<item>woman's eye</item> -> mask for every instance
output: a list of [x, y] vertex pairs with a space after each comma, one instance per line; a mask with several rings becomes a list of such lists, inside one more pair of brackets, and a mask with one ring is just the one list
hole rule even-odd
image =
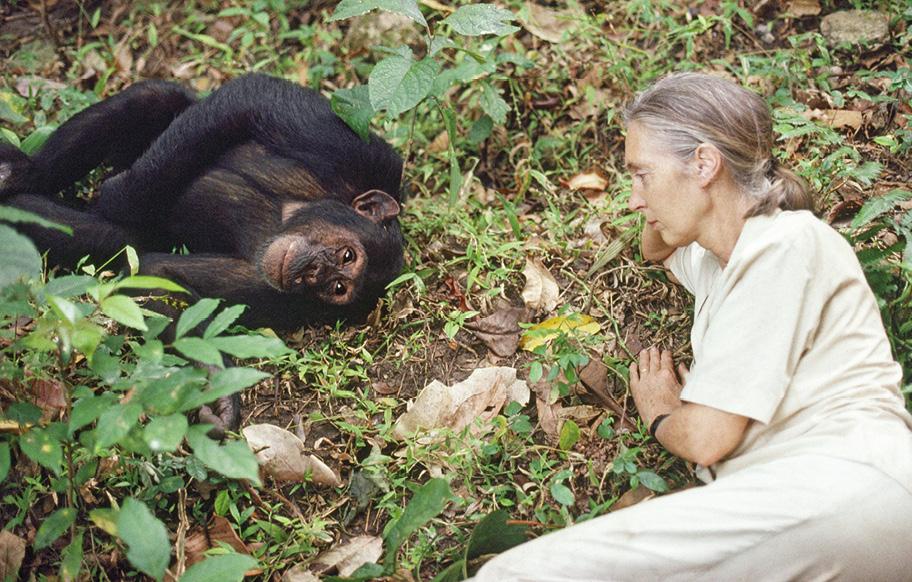
[[336, 282], [333, 288], [333, 293], [338, 296], [344, 295], [346, 292], [346, 287], [343, 283], [339, 282]]
[[355, 257], [355, 254], [353, 250], [349, 248], [350, 249], [346, 249], [343, 255], [343, 264], [348, 264], [354, 261]]

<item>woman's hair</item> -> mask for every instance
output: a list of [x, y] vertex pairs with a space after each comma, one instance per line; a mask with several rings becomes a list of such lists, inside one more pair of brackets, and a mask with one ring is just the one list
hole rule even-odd
[[671, 152], [682, 161], [689, 160], [698, 146], [705, 143], [712, 144], [720, 151], [729, 174], [754, 203], [746, 217], [769, 213], [777, 207], [787, 210], [814, 209], [814, 202], [805, 182], [793, 172], [780, 166], [772, 155], [772, 120], [766, 103], [760, 96], [734, 83], [719, 77], [700, 73], [676, 73], [664, 77], [636, 96], [626, 109], [624, 117], [626, 125], [636, 122], [646, 127], [668, 146]]

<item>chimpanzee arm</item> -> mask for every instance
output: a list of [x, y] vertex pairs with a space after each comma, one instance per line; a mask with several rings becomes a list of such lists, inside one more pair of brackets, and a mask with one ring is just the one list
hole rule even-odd
[[28, 177], [17, 178], [18, 193], [31, 193], [51, 195], [83, 178], [87, 173], [104, 162], [120, 168], [130, 166], [178, 115], [196, 100], [191, 92], [176, 84], [160, 81], [147, 81], [135, 84], [118, 94], [85, 109], [60, 126], [33, 157]]
[[105, 181], [101, 188], [100, 207], [102, 214], [118, 223], [145, 223], [180, 193], [201, 171], [210, 166], [224, 153], [246, 141], [258, 139], [261, 132], [281, 131], [273, 119], [276, 113], [270, 110], [288, 97], [278, 94], [283, 90], [287, 91], [291, 84], [265, 75], [246, 75], [230, 82], [199, 103], [183, 112], [135, 163], [127, 170]]

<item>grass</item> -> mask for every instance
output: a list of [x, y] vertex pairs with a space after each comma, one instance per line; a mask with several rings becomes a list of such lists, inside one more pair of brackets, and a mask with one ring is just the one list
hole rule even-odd
[[[164, 457], [154, 466], [126, 455], [122, 470], [98, 473], [83, 495], [87, 508], [130, 493], [143, 499], [174, 532], [184, 502], [195, 524], [223, 515], [254, 550], [266, 575], [278, 573], [357, 533], [377, 534], [400, 515], [418, 485], [438, 475], [447, 478], [459, 499], [404, 544], [398, 562], [417, 580], [430, 579], [460, 555], [475, 522], [497, 508], [543, 532], [604, 513], [636, 485], [675, 489], [693, 482], [691, 471], [645, 435], [626, 387], [627, 366], [640, 347], [660, 343], [687, 359], [690, 307], [687, 295], [639, 257], [634, 239], [621, 237], [640, 223], [625, 208], [629, 182], [622, 169], [623, 131], [617, 113], [633, 92], [669, 70], [715, 70], [762, 92], [773, 108], [781, 160], [796, 168], [818, 190], [822, 214], [856, 241], [909, 386], [911, 370], [909, 206], [893, 205], [859, 230], [848, 224], [868, 199], [910, 183], [912, 73], [909, 69], [912, 11], [900, 2], [823, 2], [823, 13], [856, 6], [888, 12], [893, 36], [885, 48], [857, 50], [829, 47], [818, 33], [819, 16], [793, 18], [771, 10], [757, 15], [736, 2], [703, 3], [690, 10], [675, 2], [631, 0], [621, 2], [573, 2], [561, 25], [573, 28], [561, 43], [549, 43], [523, 30], [499, 43], [503, 66], [487, 80], [501, 91], [512, 112], [484, 141], [472, 137], [482, 91], [471, 83], [453, 92], [460, 132], [454, 146], [465, 185], [450, 204], [448, 156], [438, 142], [445, 126], [438, 110], [428, 107], [398, 121], [374, 125], [408, 157], [405, 182], [409, 195], [402, 220], [407, 240], [407, 274], [389, 291], [379, 318], [362, 328], [302, 330], [284, 338], [295, 353], [262, 365], [272, 377], [244, 394], [245, 421], [303, 427], [308, 444], [341, 473], [346, 486], [328, 491], [306, 485], [255, 490], [211, 475], [206, 482], [190, 458]], [[187, 3], [81, 2], [71, 24], [51, 20], [61, 48], [50, 47], [41, 34], [0, 38], [5, 65], [0, 82], [0, 118], [7, 135], [24, 140], [143, 76], [175, 77], [204, 92], [243, 72], [259, 69], [327, 91], [362, 81], [380, 53], [346, 43], [347, 22], [326, 24], [333, 3], [262, 0], [251, 2], [201, 0]], [[485, 435], [449, 434], [437, 441], [393, 439], [392, 425], [418, 391], [434, 378], [451, 385], [477, 368], [493, 364], [517, 368], [521, 378], [542, 374], [561, 406], [597, 405], [597, 415], [572, 421], [556, 440], [543, 433], [536, 405], [506, 408]], [[498, 359], [463, 325], [505, 303], [520, 307], [525, 261], [538, 258], [560, 284], [556, 313], [531, 315], [530, 324], [559, 313], [591, 315], [600, 326], [594, 334], [563, 332], [545, 349]], [[0, 483], [0, 510], [8, 529], [22, 535], [54, 505], [54, 482], [37, 470], [17, 482]], [[130, 565], [108, 557], [115, 543], [91, 526], [94, 549], [83, 561], [92, 578], [119, 577]], [[607, 389], [625, 413], [608, 412], [577, 380], [586, 361], [600, 361], [608, 368]], [[576, 174], [593, 171], [607, 178], [605, 195], [592, 199], [563, 185]], [[861, 127], [830, 127], [807, 114], [816, 108], [862, 111]], [[23, 97], [14, 88], [28, 74], [62, 83]], [[52, 546], [26, 564], [33, 572], [48, 573], [59, 548]], [[35, 15], [21, 3], [0, 10], [17, 18]], [[775, 41], [766, 44], [755, 29], [772, 23]], [[592, 233], [603, 222], [608, 241]], [[201, 478], [174, 481], [184, 471]], [[524, 3], [506, 2], [525, 15]]]

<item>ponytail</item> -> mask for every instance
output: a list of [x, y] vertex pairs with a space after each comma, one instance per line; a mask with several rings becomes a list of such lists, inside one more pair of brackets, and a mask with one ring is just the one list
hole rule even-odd
[[815, 201], [805, 180], [792, 171], [778, 164], [775, 158], [771, 158], [768, 166], [765, 191], [759, 196], [760, 200], [746, 213], [745, 218], [769, 213], [778, 208], [785, 210], [809, 210], [815, 213]]

